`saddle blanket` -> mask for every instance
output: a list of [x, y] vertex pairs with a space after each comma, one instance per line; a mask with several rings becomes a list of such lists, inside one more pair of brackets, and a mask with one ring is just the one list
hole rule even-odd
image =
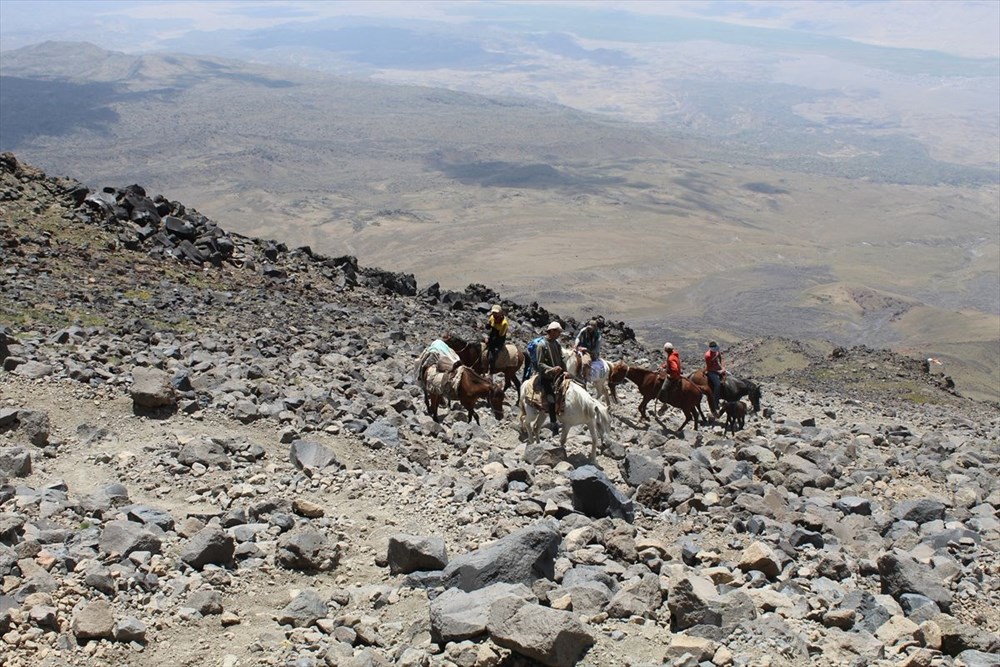
[[417, 360], [414, 374], [420, 387], [426, 390], [427, 369], [434, 368], [441, 373], [449, 371], [459, 362], [458, 354], [439, 338], [426, 348]]
[[442, 371], [433, 366], [428, 366], [425, 372], [424, 381], [424, 390], [429, 394], [433, 394], [438, 395], [450, 400], [457, 395], [462, 375], [466, 369], [462, 366], [454, 370]]

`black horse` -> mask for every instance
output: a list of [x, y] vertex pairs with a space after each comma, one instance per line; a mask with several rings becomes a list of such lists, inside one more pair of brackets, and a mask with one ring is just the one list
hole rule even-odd
[[[745, 396], [749, 399], [754, 412], [760, 412], [761, 389], [757, 384], [747, 379], [736, 378], [728, 373], [721, 381], [720, 390], [721, 396], [717, 398], [726, 401], [736, 401]], [[693, 372], [688, 378], [704, 390], [711, 391], [711, 387], [704, 369]]]

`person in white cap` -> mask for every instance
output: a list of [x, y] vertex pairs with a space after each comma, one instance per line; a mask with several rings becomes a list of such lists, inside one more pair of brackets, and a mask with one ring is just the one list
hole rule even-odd
[[509, 325], [508, 321], [500, 305], [493, 305], [491, 309], [487, 324], [488, 331], [487, 346], [487, 372], [492, 375], [495, 371], [495, 362], [500, 352], [505, 346]]
[[536, 349], [536, 363], [547, 405], [553, 434], [558, 434], [559, 428], [556, 416], [556, 402], [555, 389], [557, 380], [561, 378], [566, 369], [561, 346], [558, 339], [562, 332], [562, 325], [557, 321], [553, 321], [546, 328], [546, 338]]
[[680, 386], [682, 374], [682, 369], [679, 354], [675, 349], [672, 343], [668, 342], [664, 344], [663, 349], [667, 357], [666, 361], [660, 365], [659, 369], [660, 373], [665, 371], [667, 376], [664, 387], [668, 395], [674, 391]]

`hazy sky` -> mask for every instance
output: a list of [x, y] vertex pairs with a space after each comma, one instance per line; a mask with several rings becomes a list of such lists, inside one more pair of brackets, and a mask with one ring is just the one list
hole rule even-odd
[[[237, 1], [137, 0], [1, 0], [0, 5], [0, 49], [12, 49], [50, 39], [88, 41], [106, 48], [128, 51], [156, 50], [158, 41], [178, 37], [191, 30], [209, 31], [227, 28], [253, 29], [272, 26], [291, 21], [309, 21], [332, 16], [387, 16], [461, 22], [469, 19], [467, 11], [479, 2], [381, 0], [329, 2], [307, 0]], [[542, 0], [515, 1], [486, 3], [510, 6], [549, 4], [701, 18], [764, 27], [794, 29], [880, 45], [935, 50], [964, 56], [1000, 58], [1000, 0], [898, 0], [876, 1], [797, 0], [793, 1], [755, 0], [736, 1], [652, 0], [566, 0], [546, 3]]]

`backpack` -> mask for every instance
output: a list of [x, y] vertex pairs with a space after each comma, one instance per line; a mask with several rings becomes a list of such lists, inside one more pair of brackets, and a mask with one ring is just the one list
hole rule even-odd
[[537, 347], [545, 340], [545, 336], [539, 336], [528, 343], [526, 350], [527, 352], [528, 362], [526, 365], [525, 374], [523, 379], [527, 379], [532, 373], [532, 369], [537, 363]]

